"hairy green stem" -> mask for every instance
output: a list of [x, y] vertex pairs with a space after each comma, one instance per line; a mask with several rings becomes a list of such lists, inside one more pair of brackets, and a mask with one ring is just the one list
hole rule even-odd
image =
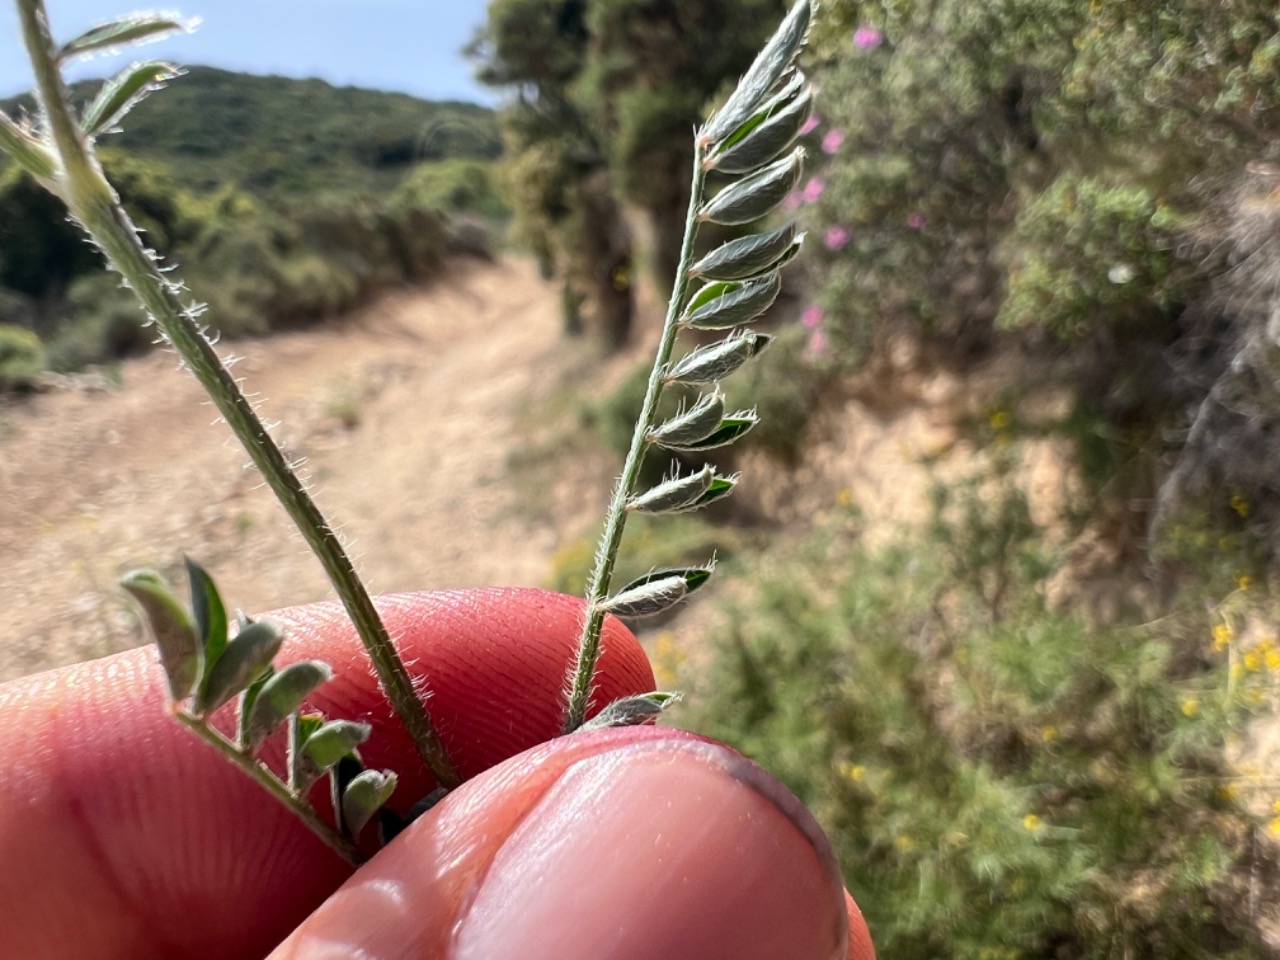
[[647, 434], [653, 425], [663, 388], [663, 371], [670, 359], [679, 329], [679, 321], [690, 281], [689, 275], [698, 227], [697, 212], [701, 205], [706, 176], [703, 161], [704, 148], [701, 142], [695, 142], [693, 174], [684, 235], [677, 271], [656, 356], [621, 476], [613, 492], [587, 593], [587, 608], [573, 672], [564, 729], [568, 733], [578, 729], [584, 723], [592, 691], [605, 612], [601, 606], [610, 591], [616, 561], [628, 513], [627, 503], [633, 492], [648, 445]]
[[302, 820], [311, 831], [353, 866], [358, 866], [364, 859], [357, 847], [322, 820], [306, 799], [295, 794], [268, 768], [206, 722], [181, 709], [174, 714], [178, 721], [232, 762], [283, 805]]
[[383, 688], [422, 757], [440, 785], [452, 788], [460, 781], [386, 629], [340, 541], [201, 329], [181, 298], [182, 286], [166, 277], [141, 240], [74, 121], [58, 66], [42, 0], [18, 0], [24, 37], [35, 72], [41, 103], [63, 169], [57, 186], [70, 211], [99, 246], [113, 268], [118, 271], [210, 397], [320, 561], [367, 649]]

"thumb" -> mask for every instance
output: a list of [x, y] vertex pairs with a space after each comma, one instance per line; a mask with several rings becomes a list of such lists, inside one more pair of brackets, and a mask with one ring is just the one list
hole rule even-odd
[[[515, 757], [459, 788], [357, 873], [272, 954], [272, 960], [312, 960], [356, 956], [369, 960], [411, 957], [474, 960], [511, 956], [534, 960], [610, 957], [614, 960], [693, 960], [844, 960], [849, 956], [850, 916], [834, 856], [822, 831], [802, 804], [770, 775], [728, 748], [670, 728], [631, 728], [560, 738]], [[864, 925], [854, 934], [858, 960], [871, 958]]]

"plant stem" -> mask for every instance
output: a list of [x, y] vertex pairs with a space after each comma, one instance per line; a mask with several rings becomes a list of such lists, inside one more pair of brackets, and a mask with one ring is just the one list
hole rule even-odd
[[679, 329], [679, 322], [690, 280], [689, 274], [698, 227], [697, 212], [701, 205], [706, 176], [703, 166], [703, 146], [696, 138], [691, 192], [679, 262], [658, 349], [621, 477], [613, 492], [587, 593], [587, 610], [577, 652], [564, 728], [567, 734], [583, 725], [591, 695], [605, 612], [601, 605], [608, 595], [628, 512], [626, 505], [633, 492], [648, 445], [647, 434], [653, 425], [663, 388], [663, 371], [670, 359]]
[[221, 753], [306, 824], [309, 829], [349, 863], [357, 867], [364, 859], [356, 846], [324, 822], [305, 799], [296, 795], [262, 763], [254, 758], [206, 722], [182, 710], [177, 710], [174, 715], [180, 723]]
[[72, 117], [67, 92], [54, 57], [54, 46], [41, 0], [18, 0], [25, 40], [34, 69], [43, 109], [64, 171], [57, 184], [63, 201], [123, 278], [210, 397], [320, 561], [362, 639], [384, 689], [422, 757], [440, 785], [452, 788], [460, 781], [378, 613], [340, 541], [214, 349], [181, 299], [182, 287], [162, 273], [153, 254], [146, 249]]

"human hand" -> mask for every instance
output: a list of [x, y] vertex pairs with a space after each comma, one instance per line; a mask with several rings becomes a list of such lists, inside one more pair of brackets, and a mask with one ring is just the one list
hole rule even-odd
[[[384, 597], [378, 605], [411, 671], [432, 678], [428, 708], [466, 782], [356, 873], [262, 790], [164, 714], [164, 684], [147, 648], [0, 685], [0, 928], [6, 954], [31, 958], [125, 960], [224, 958], [296, 957], [607, 957], [788, 958], [840, 960], [848, 925], [850, 959], [873, 957], [864, 923], [841, 889], [829, 848], [808, 813], [776, 781], [729, 749], [679, 731], [645, 726], [558, 738], [562, 688], [581, 612], [577, 600], [537, 591], [483, 590]], [[369, 767], [396, 769], [402, 777], [393, 806], [405, 807], [434, 786], [367, 669], [362, 648], [338, 605], [321, 604], [273, 613], [290, 635], [281, 661], [316, 657], [332, 663], [337, 676], [311, 702], [331, 716], [365, 720], [375, 731], [361, 753]], [[619, 623], [609, 622], [599, 669], [600, 702], [653, 689], [652, 673], [637, 642]]]

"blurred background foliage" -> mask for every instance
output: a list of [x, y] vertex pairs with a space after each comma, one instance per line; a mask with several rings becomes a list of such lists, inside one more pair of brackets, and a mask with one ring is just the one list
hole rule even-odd
[[[438, 270], [449, 252], [488, 253], [508, 212], [495, 189], [492, 167], [503, 146], [494, 111], [469, 103], [429, 103], [405, 95], [331, 86], [323, 81], [258, 77], [197, 66], [131, 112], [125, 130], [102, 141], [102, 163], [150, 244], [180, 265], [195, 300], [208, 304], [212, 326], [226, 336], [260, 335], [337, 316], [390, 286], [427, 277]], [[30, 388], [45, 369], [67, 372], [148, 350], [154, 337], [140, 325], [133, 300], [100, 270], [100, 259], [66, 220], [60, 204], [11, 165], [0, 166], [0, 321], [5, 347], [0, 353], [0, 384], [6, 389]], [[0, 105], [11, 114], [31, 107], [20, 98]], [[95, 84], [77, 84], [73, 96], [87, 98]]]

